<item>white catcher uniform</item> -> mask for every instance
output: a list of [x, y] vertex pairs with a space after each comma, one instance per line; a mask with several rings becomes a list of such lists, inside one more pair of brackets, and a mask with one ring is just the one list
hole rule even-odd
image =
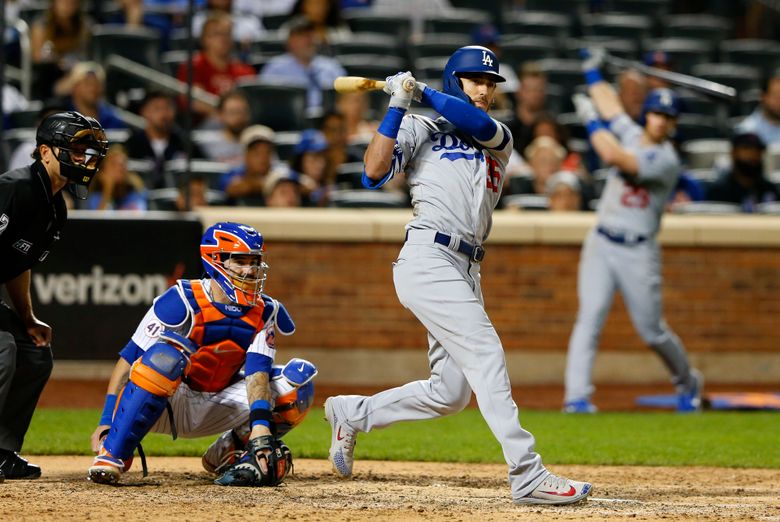
[[434, 120], [416, 115], [408, 115], [403, 118], [394, 151], [390, 177], [402, 171], [407, 173], [415, 216], [407, 225], [407, 239], [393, 267], [394, 282], [399, 301], [414, 314], [428, 330], [431, 377], [370, 396], [346, 396], [342, 403], [344, 418], [354, 429], [365, 432], [401, 421], [429, 419], [459, 412], [468, 405], [473, 390], [483, 417], [501, 446], [509, 469], [510, 486], [515, 500], [528, 495], [548, 474], [534, 448], [534, 436], [519, 425], [517, 408], [512, 398], [502, 344], [485, 310], [480, 285], [480, 264], [462, 253], [482, 244], [490, 230], [493, 211], [500, 197], [507, 163], [512, 150], [512, 137], [506, 126], [496, 121], [498, 131], [490, 143], [480, 143], [458, 130], [444, 118]]
[[610, 173], [598, 207], [597, 226], [589, 233], [582, 248], [578, 276], [579, 311], [569, 343], [565, 382], [565, 403], [589, 399], [593, 391], [591, 375], [600, 334], [616, 289], [621, 292], [632, 321], [641, 338], [659, 354], [672, 375], [672, 380], [681, 392], [694, 385], [686, 352], [681, 341], [665, 322], [662, 313], [661, 276], [661, 253], [656, 238], [665, 204], [679, 177], [680, 161], [670, 141], [655, 145], [641, 143], [643, 129], [623, 113], [611, 126], [626, 150], [637, 155], [638, 173], [636, 177], [623, 175], [614, 167]]

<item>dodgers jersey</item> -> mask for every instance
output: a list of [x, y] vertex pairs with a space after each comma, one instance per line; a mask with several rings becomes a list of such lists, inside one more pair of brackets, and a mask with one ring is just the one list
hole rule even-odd
[[490, 143], [482, 143], [460, 131], [442, 116], [435, 120], [419, 115], [406, 115], [402, 121], [394, 150], [391, 171], [383, 182], [402, 171], [406, 172], [414, 209], [414, 218], [407, 224], [406, 229], [430, 229], [460, 236], [468, 242], [480, 244], [488, 237], [492, 221], [492, 213], [501, 195], [506, 166], [513, 148], [512, 135], [504, 124], [493, 119], [498, 128], [496, 137]]
[[638, 172], [635, 177], [621, 174], [617, 168], [613, 167], [610, 172], [598, 206], [598, 224], [612, 230], [647, 236], [653, 236], [658, 232], [665, 205], [671, 192], [676, 185], [681, 168], [681, 163], [670, 141], [666, 141], [660, 144], [642, 144], [643, 128], [631, 120], [627, 115], [623, 114], [612, 123], [612, 127], [626, 150], [636, 155], [638, 163]]

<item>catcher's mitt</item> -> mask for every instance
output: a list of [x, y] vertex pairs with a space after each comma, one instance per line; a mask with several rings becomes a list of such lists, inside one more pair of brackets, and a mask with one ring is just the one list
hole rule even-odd
[[[236, 463], [215, 480], [215, 484], [226, 486], [278, 486], [292, 469], [293, 465], [292, 453], [288, 447], [281, 441], [269, 435], [254, 438], [248, 442], [245, 452]], [[259, 461], [264, 461], [266, 465], [266, 472], [262, 468]], [[266, 454], [263, 450], [267, 450], [271, 453]]]

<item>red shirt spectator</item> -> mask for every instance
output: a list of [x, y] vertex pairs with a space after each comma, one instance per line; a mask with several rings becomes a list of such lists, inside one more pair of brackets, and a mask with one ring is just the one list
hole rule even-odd
[[[221, 68], [212, 63], [204, 53], [200, 52], [193, 56], [193, 83], [198, 86], [211, 93], [219, 96], [226, 93], [232, 89], [239, 78], [247, 76], [254, 76], [256, 73], [252, 67], [243, 63], [236, 61], [229, 62], [225, 67]], [[181, 64], [177, 75], [179, 80], [186, 82], [187, 77], [186, 64]]]

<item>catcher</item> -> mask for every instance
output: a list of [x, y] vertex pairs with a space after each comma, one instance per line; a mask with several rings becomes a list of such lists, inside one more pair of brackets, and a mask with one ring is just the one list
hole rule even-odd
[[279, 438], [304, 419], [313, 401], [313, 379], [318, 371], [309, 361], [294, 358], [284, 366], [274, 366], [275, 330], [287, 336], [294, 332], [294, 323], [282, 303], [262, 293], [267, 272], [263, 237], [253, 227], [224, 221], [208, 228], [201, 241], [200, 251], [207, 278], [196, 280], [180, 280], [156, 299], [129, 342], [122, 350], [109, 382], [103, 413], [90, 441], [97, 455], [88, 471], [89, 481], [114, 485], [130, 467], [137, 447], [146, 476], [145, 460], [140, 442], [149, 431], [187, 437], [199, 437], [224, 432], [207, 450], [202, 459], [205, 470], [221, 475], [214, 483], [226, 486], [275, 486], [282, 482], [292, 467], [292, 453]]

